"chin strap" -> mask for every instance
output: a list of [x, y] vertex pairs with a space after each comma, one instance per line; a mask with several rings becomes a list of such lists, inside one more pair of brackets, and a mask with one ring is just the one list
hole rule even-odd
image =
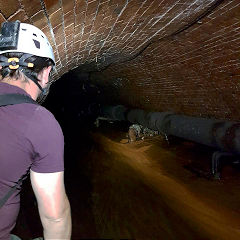
[[21, 72], [22, 72], [31, 80], [37, 85], [42, 92], [44, 92], [44, 90], [39, 83], [39, 81], [37, 77], [37, 73], [34, 72], [30, 70], [21, 68]]
[[[36, 84], [43, 93], [44, 91], [44, 90], [39, 83], [39, 80], [36, 73], [29, 69], [28, 68], [33, 68], [34, 66], [34, 64], [25, 62], [25, 60], [33, 56], [32, 54], [23, 54], [21, 58], [8, 58], [4, 56], [0, 56], [0, 64], [2, 67], [2, 77], [5, 78], [10, 72], [11, 74], [11, 70], [19, 70]], [[28, 67], [27, 68], [23, 68], [26, 67]]]

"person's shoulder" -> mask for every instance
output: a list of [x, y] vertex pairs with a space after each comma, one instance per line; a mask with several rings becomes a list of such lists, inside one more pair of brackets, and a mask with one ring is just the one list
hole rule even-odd
[[45, 131], [45, 133], [54, 131], [62, 132], [61, 128], [58, 122], [54, 116], [50, 111], [40, 105], [36, 107], [36, 108], [31, 119], [31, 121], [28, 128], [33, 129], [34, 127], [35, 131], [38, 129], [40, 130], [38, 131]]
[[38, 106], [37, 106], [34, 112], [34, 120], [38, 119], [41, 120], [50, 120], [55, 121], [53, 120], [57, 121], [56, 120], [53, 114], [48, 110], [44, 107], [40, 105]]
[[23, 103], [22, 104], [18, 104], [14, 105], [11, 106], [14, 112], [19, 116], [21, 116], [27, 120], [27, 122], [33, 122], [39, 119], [50, 119], [54, 120], [55, 118], [52, 113], [42, 106], [37, 104]]
[[42, 106], [38, 106], [35, 110], [34, 115], [25, 134], [26, 138], [31, 142], [32, 150], [32, 154], [34, 157], [33, 164], [31, 168], [34, 171], [40, 173], [48, 173], [62, 171], [64, 170], [63, 156], [64, 154], [64, 138], [62, 130], [60, 126], [52, 113]]

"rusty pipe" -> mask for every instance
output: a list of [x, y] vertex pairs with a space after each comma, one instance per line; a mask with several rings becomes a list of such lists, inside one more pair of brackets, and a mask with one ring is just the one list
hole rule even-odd
[[105, 106], [101, 108], [101, 112], [102, 116], [114, 120], [123, 120], [128, 121], [132, 123], [136, 123], [153, 130], [159, 131], [159, 132], [168, 136], [174, 136], [178, 137], [195, 142], [236, 154], [240, 154], [240, 122], [226, 121], [214, 119], [201, 118], [182, 115], [179, 115], [172, 112], [147, 112], [143, 110], [139, 109], [128, 109], [121, 105], [116, 106]]

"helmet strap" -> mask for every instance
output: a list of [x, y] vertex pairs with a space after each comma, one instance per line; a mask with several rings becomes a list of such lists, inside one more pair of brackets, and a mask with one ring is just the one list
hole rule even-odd
[[[42, 92], [44, 91], [40, 84], [39, 83], [39, 79], [37, 78], [37, 74], [34, 72], [30, 70], [22, 68], [23, 67], [20, 67], [21, 71], [31, 80], [37, 85]], [[25, 61], [26, 60], [34, 55], [26, 53], [24, 54], [23, 54], [21, 58], [20, 57], [19, 61], [21, 65], [21, 66], [25, 66], [24, 65], [29, 67], [33, 67], [34, 65], [29, 66]]]
[[39, 80], [36, 73], [32, 71], [33, 70], [22, 68], [25, 67], [31, 68], [35, 66], [34, 65], [33, 63], [26, 63], [25, 60], [33, 56], [32, 54], [23, 54], [21, 58], [20, 59], [16, 58], [8, 58], [4, 56], [0, 56], [0, 65], [3, 67], [2, 72], [2, 77], [5, 78], [11, 71], [13, 69], [17, 70], [18, 69], [22, 72], [31, 80], [37, 85], [42, 92], [44, 92], [44, 90], [39, 83]]
[[31, 80], [37, 85], [42, 92], [44, 92], [44, 90], [40, 84], [39, 83], [39, 78], [38, 80], [37, 75], [36, 73], [31, 71], [32, 70], [28, 70], [21, 68], [21, 72], [22, 72]]

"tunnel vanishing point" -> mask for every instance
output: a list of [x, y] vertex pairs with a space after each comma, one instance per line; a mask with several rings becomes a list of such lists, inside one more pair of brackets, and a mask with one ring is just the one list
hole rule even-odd
[[[68, 105], [75, 105], [78, 98], [78, 85], [87, 84], [99, 88], [103, 105], [123, 105], [130, 109], [139, 109], [149, 112], [173, 113], [199, 119], [216, 119], [220, 121], [239, 122], [240, 114], [240, 0], [0, 0], [0, 22], [17, 20], [35, 25], [45, 33], [53, 47], [56, 60], [56, 68], [51, 78], [52, 87], [49, 93], [49, 98], [62, 77], [67, 76], [64, 83], [72, 88], [62, 87], [56, 96], [62, 99], [67, 90], [69, 95]], [[67, 158], [75, 159], [74, 168], [71, 172], [67, 162], [66, 183], [73, 212], [73, 239], [113, 239], [186, 240], [193, 239], [234, 240], [240, 239], [240, 200], [239, 169], [228, 167], [223, 169], [222, 180], [213, 180], [207, 171], [213, 155], [219, 157], [213, 151], [189, 141], [177, 139], [167, 142], [160, 136], [149, 138], [125, 145], [122, 140], [127, 137], [120, 128], [104, 122], [102, 129], [87, 133], [85, 137], [73, 136], [63, 130], [66, 136]], [[27, 227], [26, 213], [27, 205], [21, 213], [14, 233], [23, 234]], [[30, 233], [25, 233], [26, 239], [37, 232], [37, 227]], [[52, 109], [59, 107], [59, 101], [55, 99]], [[91, 187], [83, 185], [87, 178]], [[73, 104], [69, 99], [71, 95], [75, 96]], [[230, 156], [222, 154], [225, 161]], [[88, 145], [80, 139], [88, 139]], [[234, 163], [239, 163], [237, 156]], [[25, 199], [32, 199], [25, 194]], [[77, 150], [71, 150], [72, 145]], [[79, 174], [76, 169], [82, 169]], [[237, 133], [234, 138], [239, 139]], [[44, 98], [41, 102], [48, 101]]]

